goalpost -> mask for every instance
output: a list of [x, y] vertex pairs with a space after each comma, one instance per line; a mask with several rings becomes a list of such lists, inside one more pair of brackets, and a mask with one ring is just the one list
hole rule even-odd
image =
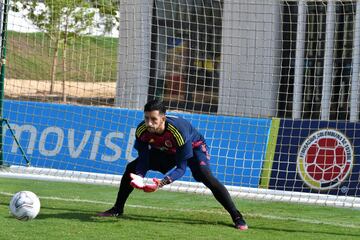
[[[359, 111], [360, 3], [356, 1], [258, 0], [155, 0], [151, 1], [131, 0], [110, 1], [96, 0], [87, 1], [69, 0], [65, 1], [45, 1], [32, 6], [30, 1], [11, 1], [8, 23], [7, 44], [1, 48], [7, 51], [3, 106], [3, 117], [8, 122], [2, 126], [3, 138], [0, 177], [19, 177], [63, 181], [118, 185], [127, 163], [137, 157], [133, 145], [136, 126], [143, 118], [142, 108], [146, 101], [156, 98], [164, 101], [172, 114], [183, 116], [204, 134], [210, 149], [212, 171], [227, 187], [232, 195], [247, 198], [360, 208], [360, 164]], [[188, 171], [181, 179], [164, 188], [168, 190], [201, 193], [211, 193], [203, 186], [195, 182]], [[157, 173], [149, 173], [149, 177], [162, 177]]]

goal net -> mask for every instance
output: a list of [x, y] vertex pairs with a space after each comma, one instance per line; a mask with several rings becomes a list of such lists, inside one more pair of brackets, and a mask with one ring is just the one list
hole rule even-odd
[[[48, 179], [118, 185], [127, 163], [136, 158], [137, 154], [133, 148], [136, 126], [143, 118], [143, 105], [150, 99], [162, 99], [171, 113], [188, 119], [205, 137], [210, 150], [212, 171], [217, 178], [227, 186], [232, 195], [258, 199], [299, 202], [351, 207], [360, 207], [359, 118], [360, 2], [355, 1], [205, 0], [129, 0], [111, 1], [93, 0], [19, 1], [1, 1], [2, 55], [1, 93], [5, 96], [1, 99], [2, 124], [0, 146], [0, 176]], [[167, 190], [206, 193], [210, 191], [194, 181], [189, 171], [178, 181], [168, 186]], [[148, 176], [162, 177], [159, 173], [151, 172]]]

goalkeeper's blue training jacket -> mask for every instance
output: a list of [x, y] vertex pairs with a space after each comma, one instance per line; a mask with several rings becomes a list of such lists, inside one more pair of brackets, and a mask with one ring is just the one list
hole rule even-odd
[[190, 122], [180, 117], [176, 116], [166, 115], [165, 130], [161, 135], [148, 132], [144, 120], [139, 124], [136, 130], [136, 138], [134, 147], [138, 152], [139, 156], [136, 170], [136, 174], [144, 176], [149, 169], [149, 160], [150, 152], [153, 148], [159, 150], [165, 153], [170, 157], [175, 157], [176, 161], [176, 168], [169, 173], [167, 177], [173, 182], [184, 175], [188, 160], [194, 156], [193, 149], [196, 148], [205, 143], [204, 137], [192, 126]]

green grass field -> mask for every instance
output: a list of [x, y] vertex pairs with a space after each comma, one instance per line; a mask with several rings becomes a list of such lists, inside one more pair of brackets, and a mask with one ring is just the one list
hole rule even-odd
[[[218, 204], [212, 196], [160, 191], [153, 193], [145, 193], [138, 191], [134, 191], [127, 203], [124, 216], [117, 218], [101, 218], [95, 216], [96, 212], [102, 211], [111, 207], [117, 193], [117, 188], [108, 186], [25, 180], [0, 178], [0, 239], [57, 239], [156, 239], [293, 239], [314, 239], [318, 240], [341, 239], [360, 239], [360, 214], [359, 210], [284, 203], [280, 203], [235, 199], [237, 205], [245, 215], [250, 229], [244, 232], [239, 231], [232, 227], [232, 223], [229, 216]], [[9, 214], [8, 205], [12, 194], [21, 190], [29, 190], [35, 192], [40, 198], [42, 204], [40, 213], [36, 219], [26, 222], [18, 221]]]
[[[117, 68], [118, 42], [118, 38], [86, 36], [82, 36], [71, 40], [67, 48], [67, 54], [66, 61], [67, 70], [66, 81], [101, 82], [116, 81]], [[43, 33], [24, 33], [9, 31], [7, 41], [7, 57], [6, 78], [34, 80], [50, 80], [54, 46], [52, 46], [48, 37]], [[63, 77], [62, 64], [63, 48], [59, 49], [58, 65], [56, 71], [56, 79], [61, 81]]]

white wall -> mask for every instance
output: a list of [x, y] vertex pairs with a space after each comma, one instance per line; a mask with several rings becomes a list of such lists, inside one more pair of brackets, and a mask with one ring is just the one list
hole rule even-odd
[[120, 18], [118, 60], [118, 74], [116, 92], [115, 105], [119, 107], [137, 109], [142, 109], [147, 100], [147, 96], [149, 85], [150, 63], [151, 26], [152, 11], [153, 1], [131, 0], [120, 0]]
[[229, 1], [225, 1], [224, 9], [221, 72], [220, 85], [219, 108], [218, 113], [228, 115], [236, 115], [253, 117], [258, 116], [274, 116], [276, 111], [276, 100], [278, 89], [280, 49], [280, 9], [278, 1], [274, 0], [263, 0]]

